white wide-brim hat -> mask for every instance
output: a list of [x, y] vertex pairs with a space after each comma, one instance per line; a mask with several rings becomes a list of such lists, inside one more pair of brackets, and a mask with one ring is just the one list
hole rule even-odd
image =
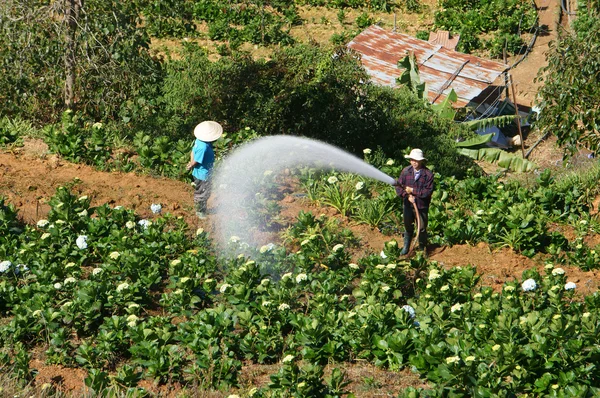
[[421, 149], [412, 149], [409, 155], [405, 155], [405, 158], [414, 160], [419, 161], [426, 160], [426, 159], [423, 155], [423, 153]]
[[203, 121], [195, 127], [194, 132], [194, 136], [201, 141], [210, 142], [217, 140], [221, 136], [223, 132], [222, 126], [218, 123], [214, 121]]

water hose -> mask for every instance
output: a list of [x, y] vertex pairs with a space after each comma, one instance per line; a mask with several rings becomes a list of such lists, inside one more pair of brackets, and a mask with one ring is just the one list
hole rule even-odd
[[[412, 202], [414, 212], [416, 217], [417, 223], [417, 231], [415, 237], [412, 241], [409, 247], [409, 252], [408, 250], [407, 256], [411, 255], [414, 250], [415, 245], [418, 241], [419, 236], [420, 234], [422, 222], [420, 214], [417, 207], [416, 202]], [[391, 184], [394, 186], [398, 186], [404, 189], [406, 189], [404, 185], [399, 184], [398, 180], [396, 180]]]
[[421, 217], [415, 202], [412, 203], [417, 222], [417, 231], [415, 237], [411, 243], [407, 256], [409, 256], [413, 253], [415, 245], [419, 242], [418, 241], [421, 229], [422, 221], [421, 222]]

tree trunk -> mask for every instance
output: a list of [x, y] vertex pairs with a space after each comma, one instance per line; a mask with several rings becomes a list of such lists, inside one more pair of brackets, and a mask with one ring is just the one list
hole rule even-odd
[[65, 0], [65, 20], [67, 28], [66, 30], [65, 45], [66, 50], [65, 55], [65, 82], [64, 95], [65, 107], [68, 109], [74, 109], [74, 98], [76, 74], [76, 49], [77, 45], [76, 40], [76, 34], [80, 10], [82, 7], [83, 0]]

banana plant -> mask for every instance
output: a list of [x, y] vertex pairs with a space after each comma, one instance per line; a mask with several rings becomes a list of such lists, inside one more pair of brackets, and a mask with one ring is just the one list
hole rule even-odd
[[483, 160], [516, 172], [528, 172], [533, 170], [537, 167], [534, 163], [497, 148], [483, 147], [486, 144], [491, 141], [493, 137], [493, 133], [491, 134], [479, 135], [463, 142], [456, 143], [457, 148], [459, 153], [476, 160]]

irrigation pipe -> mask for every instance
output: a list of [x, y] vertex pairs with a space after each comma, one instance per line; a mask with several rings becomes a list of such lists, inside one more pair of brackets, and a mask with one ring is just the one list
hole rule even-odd
[[528, 158], [530, 154], [535, 148], [538, 144], [539, 144], [544, 140], [545, 140], [550, 133], [548, 130], [537, 142], [535, 142], [527, 152], [525, 155], [525, 158]]

